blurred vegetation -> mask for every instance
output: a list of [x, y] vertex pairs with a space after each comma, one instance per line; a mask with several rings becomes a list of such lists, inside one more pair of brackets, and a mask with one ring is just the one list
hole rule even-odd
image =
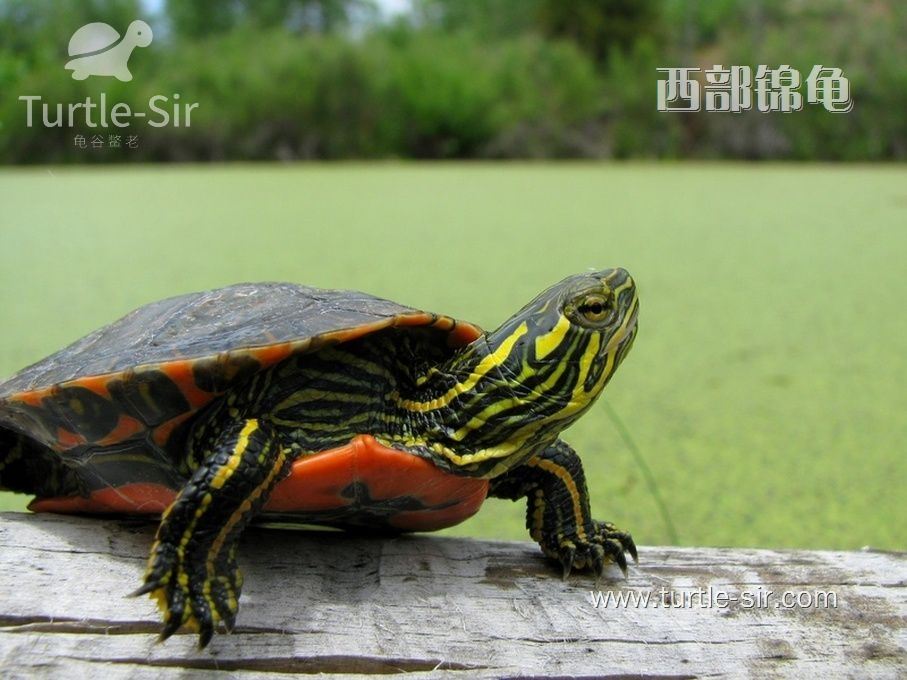
[[[374, 0], [169, 0], [154, 17], [140, 0], [0, 0], [0, 163], [28, 162], [349, 158], [733, 157], [850, 160], [904, 159], [907, 152], [907, 4], [894, 1], [804, 0], [794, 3], [777, 0], [575, 0], [415, 0], [409, 14], [385, 18]], [[846, 115], [834, 115], [815, 105], [787, 115], [756, 112], [674, 114], [656, 112], [655, 87], [658, 66], [709, 66], [791, 64], [805, 76], [814, 64], [840, 67], [850, 80], [855, 109]], [[190, 128], [131, 126], [142, 139], [137, 149], [76, 149], [73, 136], [119, 132], [94, 128], [77, 119], [74, 127], [26, 127], [23, 95], [39, 95], [52, 105], [98, 98], [105, 91], [108, 105], [123, 100], [135, 110], [146, 110], [149, 96], [180, 94], [182, 103], [199, 102]], [[120, 32], [137, 16], [147, 19], [156, 33], [153, 44], [136, 52], [129, 64], [136, 78], [127, 84], [106, 77], [75, 81], [62, 69], [71, 32], [91, 20], [108, 22]]]

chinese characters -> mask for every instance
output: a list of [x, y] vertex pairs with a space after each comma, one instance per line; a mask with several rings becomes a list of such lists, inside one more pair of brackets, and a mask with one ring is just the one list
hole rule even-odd
[[125, 135], [125, 140], [123, 135], [115, 134], [104, 135], [96, 134], [87, 137], [81, 134], [76, 134], [73, 139], [74, 146], [78, 149], [100, 149], [105, 148], [117, 149], [122, 148], [137, 149], [139, 145], [139, 135]]
[[[709, 69], [689, 67], [669, 67], [656, 69], [665, 76], [657, 81], [657, 110], [667, 112], [690, 112], [701, 111], [704, 103], [706, 112], [732, 112], [737, 113], [755, 108], [761, 112], [790, 112], [802, 110], [804, 105], [804, 95], [801, 91], [801, 73], [787, 64], [774, 68], [759, 64], [754, 71], [750, 66], [729, 66], [715, 65]], [[821, 104], [828, 112], [845, 113], [853, 108], [848, 80], [840, 68], [815, 65], [805, 79], [805, 100], [808, 105]], [[693, 74], [703, 74], [702, 81]]]

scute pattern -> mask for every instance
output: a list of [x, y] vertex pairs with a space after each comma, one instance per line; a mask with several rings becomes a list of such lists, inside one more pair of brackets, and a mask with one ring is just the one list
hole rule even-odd
[[123, 378], [112, 379], [108, 386], [109, 393], [127, 414], [139, 420], [148, 427], [152, 428], [192, 409], [179, 387], [162, 371], [151, 370], [138, 374], [125, 374]]
[[274, 345], [368, 324], [390, 317], [418, 311], [392, 302], [357, 292], [324, 290], [286, 283], [243, 284], [171, 298], [146, 305], [18, 373], [0, 386], [0, 398], [72, 381], [80, 377], [116, 373], [135, 367], [183, 359], [195, 359], [248, 348]]
[[328, 344], [352, 339], [390, 326], [427, 326], [437, 331], [438, 344], [461, 344], [477, 337], [479, 329], [445, 316], [423, 312], [359, 292], [326, 290], [286, 283], [240, 284], [154, 302], [89, 335], [0, 383], [0, 427], [7, 427], [60, 452], [90, 444], [108, 446], [131, 439], [147, 439], [161, 447], [185, 419], [239, 382], [293, 354], [311, 351]]
[[76, 385], [57, 390], [42, 401], [44, 405], [60, 426], [90, 441], [101, 439], [116, 427], [120, 415], [108, 400], [86, 388]]
[[201, 359], [193, 364], [192, 369], [194, 382], [201, 390], [216, 393], [225, 391], [231, 384], [245, 380], [260, 369], [260, 364], [253, 358], [246, 356], [231, 356], [227, 355], [224, 360], [220, 361], [216, 359]]

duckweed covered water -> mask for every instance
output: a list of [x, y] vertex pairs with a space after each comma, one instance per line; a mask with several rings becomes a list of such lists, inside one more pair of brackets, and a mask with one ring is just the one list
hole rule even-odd
[[[902, 507], [907, 468], [907, 360], [904, 349], [907, 336], [907, 169], [901, 167], [760, 165], [440, 164], [330, 165], [0, 170], [0, 374], [7, 375], [143, 303], [174, 294], [249, 280], [286, 280], [326, 287], [353, 288], [495, 326], [544, 286], [587, 267], [625, 266], [641, 286], [640, 332], [633, 351], [604, 394], [649, 465], [682, 544], [834, 548], [904, 548], [907, 540]], [[566, 434], [585, 459], [596, 516], [631, 530], [641, 545], [671, 540], [639, 464], [604, 407], [598, 406]], [[490, 500], [475, 519], [450, 531], [466, 535], [524, 539], [523, 506]], [[0, 506], [21, 509], [22, 500], [6, 495]]]

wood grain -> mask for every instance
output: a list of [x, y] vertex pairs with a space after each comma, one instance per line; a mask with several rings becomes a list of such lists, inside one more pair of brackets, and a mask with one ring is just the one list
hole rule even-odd
[[[778, 677], [832, 675], [903, 677], [907, 670], [907, 553], [798, 551], [644, 547], [627, 580], [614, 568], [598, 585], [602, 596], [651, 597], [648, 606], [611, 602], [595, 607], [594, 579], [577, 574], [565, 582], [532, 544], [418, 536], [383, 539], [324, 532], [255, 528], [248, 530], [239, 558], [246, 576], [237, 631], [216, 637], [206, 651], [196, 650], [194, 634], [180, 634], [163, 644], [155, 642], [160, 618], [151, 600], [124, 597], [138, 585], [155, 525], [126, 521], [6, 513], [0, 515], [0, 671], [2, 677], [196, 678], [218, 669], [238, 678], [283, 677], [290, 673], [356, 676], [404, 674], [408, 677], [508, 677], [521, 675], [671, 677], [727, 676]], [[817, 591], [835, 594], [836, 606], [779, 606], [784, 591], [815, 599]], [[744, 594], [774, 591], [763, 606], [746, 606]], [[719, 607], [721, 594], [738, 598]]]

